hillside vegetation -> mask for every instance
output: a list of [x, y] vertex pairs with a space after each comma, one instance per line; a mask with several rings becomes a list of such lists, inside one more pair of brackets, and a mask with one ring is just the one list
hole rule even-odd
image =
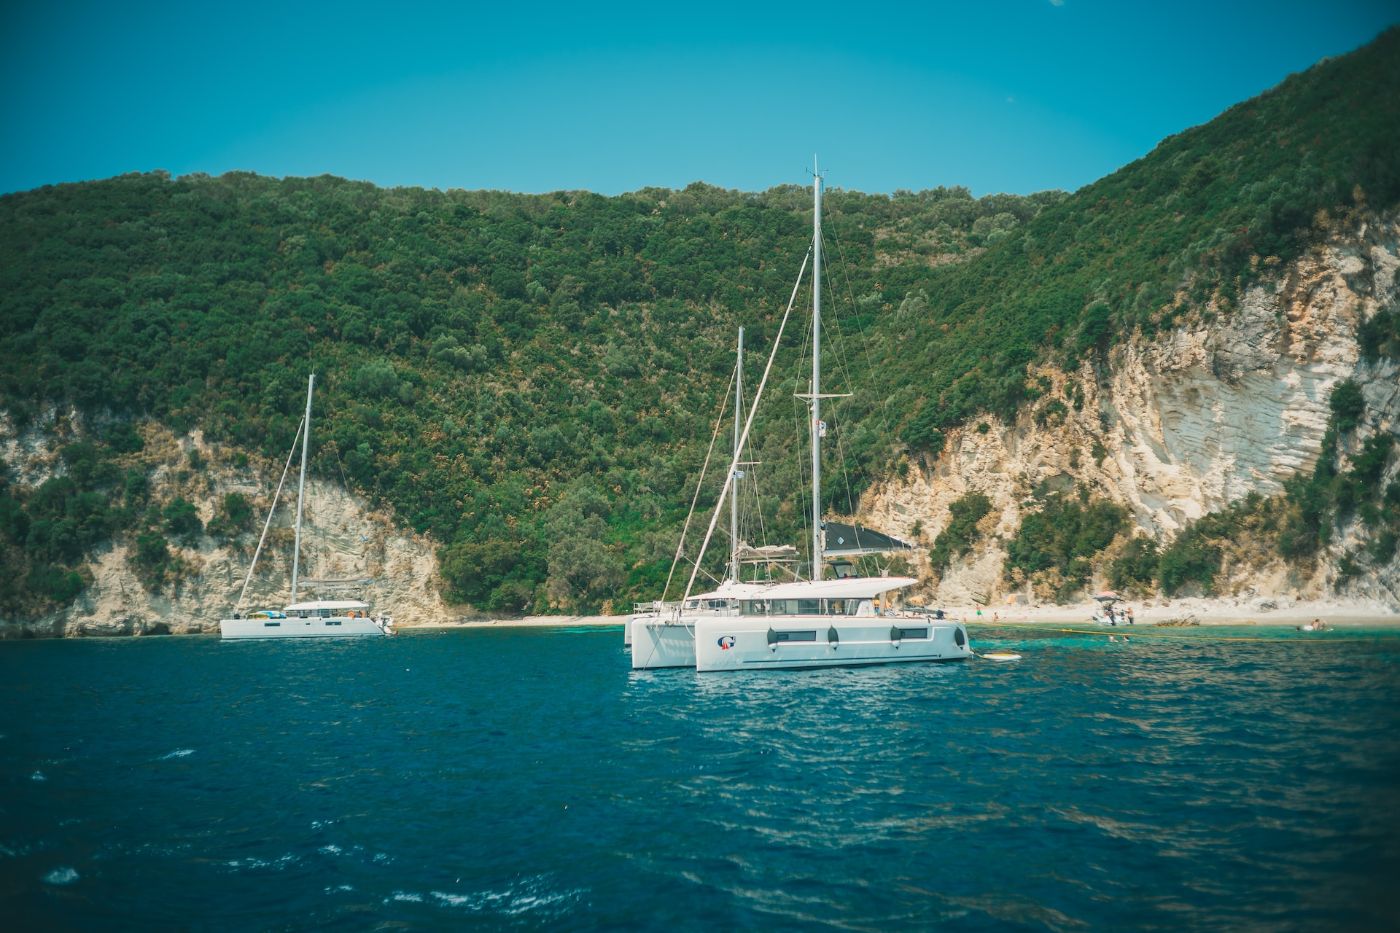
[[[153, 502], [131, 456], [141, 440], [132, 423], [149, 417], [236, 449], [282, 458], [297, 428], [307, 372], [320, 374], [314, 468], [392, 506], [404, 522], [437, 538], [448, 595], [490, 610], [599, 607], [606, 600], [657, 596], [731, 370], [734, 331], [745, 325], [754, 361], [771, 340], [808, 242], [811, 190], [792, 186], [752, 195], [695, 184], [681, 191], [650, 189], [610, 198], [577, 191], [538, 196], [383, 188], [331, 178], [273, 180], [246, 174], [173, 179], [157, 172], [0, 197], [0, 347], [11, 364], [0, 373], [0, 395], [16, 429], [52, 427], [52, 412], [77, 408], [92, 431], [63, 450], [61, 474], [32, 489], [0, 475], [0, 545], [9, 573], [0, 590], [7, 612], [30, 611], [69, 600], [82, 588], [85, 556], [123, 535], [157, 587], [167, 540], [206, 533], [179, 503]], [[831, 410], [829, 509], [846, 513], [865, 484], [909, 453], [936, 454], [944, 431], [985, 411], [1009, 416], [1039, 391], [1026, 369], [1033, 361], [1101, 360], [1116, 340], [1165, 327], [1187, 304], [1213, 296], [1224, 311], [1247, 281], [1304, 250], [1339, 214], [1400, 203], [1400, 31], [1392, 30], [1361, 51], [1318, 66], [1207, 124], [1165, 140], [1152, 154], [1077, 193], [975, 198], [957, 187], [883, 197], [836, 190], [827, 196], [826, 241], [833, 349], [830, 391], [857, 393]], [[755, 441], [773, 508], [772, 538], [795, 541], [805, 506], [785, 493], [799, 488], [801, 412], [783, 400], [767, 408]], [[793, 327], [770, 397], [785, 400], [801, 388], [802, 328]], [[217, 531], [244, 534], [252, 523], [242, 504], [224, 504]], [[1387, 353], [1393, 332], [1371, 341]]]
[[[392, 505], [404, 521], [442, 541], [445, 580], [454, 596], [492, 610], [598, 605], [608, 597], [657, 591], [733, 364], [731, 344], [741, 323], [759, 347], [791, 289], [809, 237], [809, 192], [794, 187], [752, 195], [693, 185], [683, 191], [650, 190], [611, 199], [578, 192], [542, 196], [382, 189], [332, 178], [276, 180], [246, 175], [173, 179], [156, 174], [44, 189], [0, 200], [1, 344], [12, 365], [0, 377], [7, 409], [22, 426], [54, 404], [75, 406], [99, 428], [63, 453], [64, 473], [29, 493], [12, 487], [0, 501], [9, 556], [28, 573], [10, 581], [10, 606], [41, 598], [63, 602], [81, 588], [81, 558], [115, 534], [134, 534], [143, 571], [164, 564], [163, 538], [192, 533], [188, 518], [172, 522], [168, 504], [148, 502], [143, 477], [116, 464], [140, 445], [130, 421], [149, 416], [182, 430], [200, 426], [209, 440], [280, 459], [296, 431], [308, 371], [320, 373], [314, 468]], [[831, 192], [830, 246], [861, 293], [904, 293], [934, 265], [965, 258], [1063, 195], [972, 199], [963, 189], [887, 197]]]

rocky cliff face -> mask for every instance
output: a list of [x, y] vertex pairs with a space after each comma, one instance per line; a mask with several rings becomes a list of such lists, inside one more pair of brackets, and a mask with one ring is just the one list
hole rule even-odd
[[[239, 491], [255, 504], [251, 531], [226, 544], [205, 535], [192, 547], [169, 541], [175, 567], [172, 578], [154, 592], [142, 583], [129, 560], [135, 542], [125, 535], [97, 554], [86, 569], [92, 577], [74, 605], [37, 619], [0, 619], [0, 636], [94, 636], [217, 632], [218, 622], [236, 607], [282, 463], [235, 467], [227, 451], [205, 442], [198, 430], [180, 438], [157, 425], [143, 425], [144, 448], [135, 461], [148, 470], [151, 500], [159, 505], [180, 496], [195, 504], [206, 526], [226, 493]], [[367, 502], [334, 483], [308, 479], [302, 537], [301, 576], [316, 580], [369, 578], [370, 582], [352, 592], [402, 623], [417, 624], [446, 621], [457, 616], [438, 593], [436, 547], [430, 540], [398, 529], [389, 514], [372, 509]], [[296, 475], [289, 477], [243, 605], [245, 609], [279, 608], [287, 603], [292, 560]], [[34, 485], [60, 469], [50, 417], [47, 429], [3, 437], [3, 454], [17, 480]], [[316, 598], [315, 589], [303, 586], [300, 598]], [[61, 419], [75, 424], [76, 413]]]
[[[981, 546], [926, 589], [934, 599], [952, 604], [1001, 600], [1011, 588], [1002, 578], [1002, 542], [1016, 533], [1025, 503], [1035, 492], [1078, 487], [1126, 506], [1138, 528], [1167, 540], [1193, 521], [1253, 493], [1278, 494], [1287, 478], [1314, 465], [1322, 447], [1332, 387], [1348, 377], [1359, 383], [1366, 403], [1362, 424], [1342, 453], [1356, 453], [1363, 439], [1379, 431], [1400, 436], [1400, 373], [1392, 360], [1371, 365], [1360, 358], [1356, 328], [1379, 310], [1396, 307], [1400, 287], [1400, 222], [1390, 216], [1342, 234], [1248, 292], [1232, 315], [1217, 317], [1204, 307], [1164, 337], [1119, 345], [1106, 362], [1086, 363], [1075, 373], [1044, 372], [1051, 391], [1010, 425], [985, 418], [985, 434], [976, 424], [950, 434], [941, 456], [871, 489], [862, 503], [862, 515], [876, 527], [910, 537], [917, 522], [926, 545], [948, 524], [949, 504], [971, 490], [987, 495], [994, 504]], [[1330, 594], [1339, 556], [1365, 533], [1352, 523], [1306, 580], [1286, 571], [1281, 564], [1233, 568], [1226, 586], [1239, 594], [1317, 596]], [[1400, 604], [1400, 567], [1395, 563], [1349, 583], [1348, 594]]]

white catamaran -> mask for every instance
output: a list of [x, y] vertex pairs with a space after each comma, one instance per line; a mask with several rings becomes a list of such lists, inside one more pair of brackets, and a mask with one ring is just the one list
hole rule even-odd
[[[814, 229], [810, 258], [812, 265], [812, 370], [810, 392], [799, 395], [808, 401], [811, 455], [812, 549], [811, 580], [789, 582], [742, 582], [739, 578], [739, 554], [733, 494], [743, 449], [808, 261], [804, 262], [752, 405], [743, 418], [742, 390], [737, 390], [735, 437], [733, 457], [719, 501], [730, 499], [732, 550], [728, 578], [712, 592], [691, 596], [695, 578], [720, 512], [716, 507], [680, 604], [654, 603], [629, 617], [626, 628], [633, 669], [692, 667], [698, 672], [867, 665], [919, 661], [962, 660], [973, 654], [963, 623], [894, 607], [898, 593], [918, 581], [904, 576], [850, 577], [852, 557], [908, 546], [867, 529], [823, 522], [821, 511], [821, 399], [836, 397], [821, 393], [821, 175], [814, 172]], [[824, 579], [828, 549], [839, 573], [835, 579]], [[840, 539], [836, 547], [828, 547], [833, 534]]]
[[[374, 616], [369, 604], [356, 599], [297, 601], [299, 586], [299, 565], [306, 469], [310, 439], [311, 411], [315, 377], [313, 372], [309, 379], [305, 415], [295, 438], [265, 522], [263, 530], [232, 618], [220, 620], [220, 631], [222, 639], [253, 639], [303, 637], [386, 636], [394, 634], [392, 619], [386, 615]], [[298, 491], [290, 602], [283, 610], [261, 610], [244, 614], [240, 611], [266, 538], [298, 441], [301, 441], [301, 468]]]

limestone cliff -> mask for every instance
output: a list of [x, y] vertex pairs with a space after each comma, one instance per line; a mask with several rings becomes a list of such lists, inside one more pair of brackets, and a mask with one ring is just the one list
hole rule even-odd
[[[84, 571], [86, 585], [74, 604], [39, 618], [0, 618], [0, 637], [41, 636], [90, 636], [214, 632], [236, 605], [283, 464], [268, 462], [237, 466], [230, 450], [206, 442], [198, 430], [178, 438], [162, 426], [147, 423], [141, 427], [144, 449], [127, 464], [147, 471], [151, 501], [158, 506], [179, 496], [197, 505], [202, 523], [208, 525], [225, 493], [242, 492], [255, 506], [249, 531], [228, 542], [203, 534], [193, 545], [170, 540], [173, 570], [157, 588], [143, 583], [129, 558], [135, 545], [131, 535], [122, 535], [94, 555]], [[303, 579], [370, 579], [352, 592], [406, 625], [440, 622], [456, 618], [439, 593], [434, 542], [399, 528], [389, 516], [335, 483], [309, 478], [303, 524], [301, 568]], [[283, 493], [244, 603], [244, 608], [279, 608], [287, 603], [291, 566], [296, 477], [293, 472]], [[33, 486], [62, 468], [54, 448], [84, 431], [76, 413], [50, 413], [43, 423], [26, 432], [7, 431], [1, 439], [4, 457], [17, 481]], [[315, 583], [302, 589], [300, 598], [315, 598]]]
[[[1003, 542], [1016, 533], [1026, 501], [1037, 491], [1078, 487], [1126, 506], [1139, 529], [1168, 540], [1191, 522], [1255, 492], [1268, 496], [1281, 492], [1285, 479], [1313, 466], [1322, 448], [1332, 387], [1348, 377], [1360, 384], [1365, 402], [1361, 426], [1342, 448], [1343, 456], [1356, 453], [1365, 438], [1379, 431], [1400, 436], [1400, 371], [1393, 360], [1369, 364], [1359, 356], [1357, 326], [1382, 309], [1397, 307], [1400, 224], [1392, 215], [1339, 234], [1287, 268], [1275, 268], [1226, 316], [1201, 307], [1166, 335], [1120, 343], [1105, 360], [1086, 362], [1073, 373], [1041, 372], [1050, 389], [1010, 425], [989, 418], [950, 433], [941, 455], [871, 489], [861, 503], [862, 517], [876, 527], [912, 538], [916, 525], [925, 546], [949, 523], [949, 504], [971, 490], [985, 494], [993, 503], [979, 547], [934, 582], [921, 548], [926, 595], [949, 604], [999, 601], [1012, 593], [1002, 574]], [[1365, 531], [1352, 521], [1309, 574], [1300, 575], [1276, 560], [1227, 567], [1225, 589], [1237, 595], [1323, 596], [1333, 593], [1339, 556], [1365, 538]], [[1400, 605], [1400, 565], [1390, 563], [1349, 582], [1345, 594]]]

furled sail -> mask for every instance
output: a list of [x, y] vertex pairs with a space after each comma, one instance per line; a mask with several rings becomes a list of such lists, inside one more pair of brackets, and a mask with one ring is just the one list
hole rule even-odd
[[738, 556], [740, 561], [748, 563], [769, 562], [790, 562], [797, 560], [797, 549], [790, 545], [750, 546], [745, 542], [741, 542], [738, 549]]

